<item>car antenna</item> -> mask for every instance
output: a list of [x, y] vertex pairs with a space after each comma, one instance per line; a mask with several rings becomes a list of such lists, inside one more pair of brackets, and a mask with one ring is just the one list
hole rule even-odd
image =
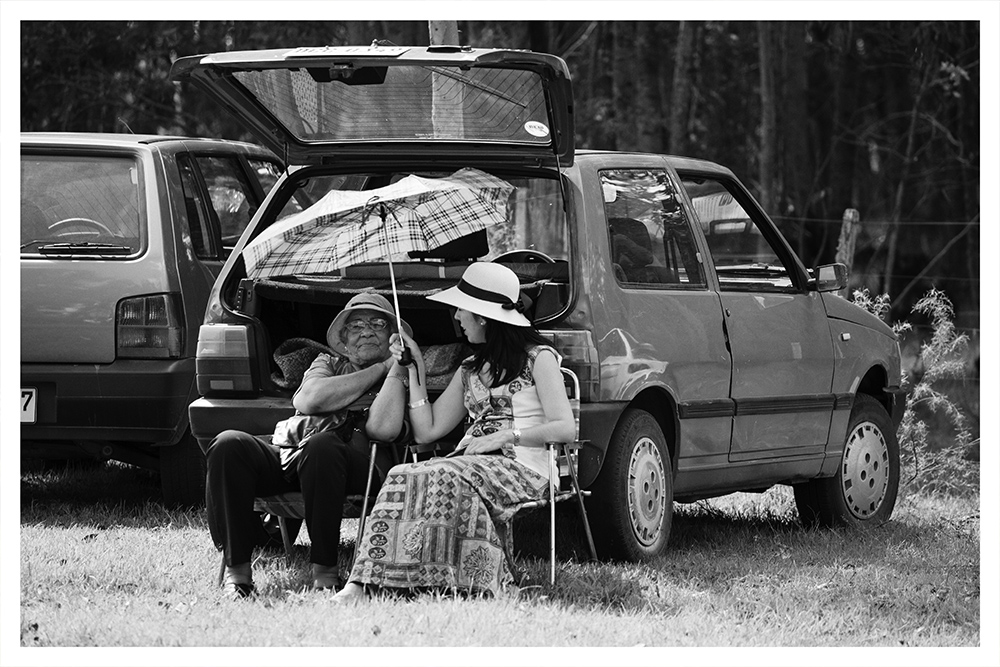
[[120, 117], [117, 117], [118, 122], [122, 124], [130, 134], [134, 134], [134, 133], [129, 126], [125, 120], [119, 116]]

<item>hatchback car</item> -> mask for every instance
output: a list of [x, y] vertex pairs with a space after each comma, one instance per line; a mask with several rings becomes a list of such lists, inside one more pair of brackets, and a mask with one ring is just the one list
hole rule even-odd
[[195, 348], [211, 285], [252, 216], [284, 167], [268, 149], [246, 143], [177, 137], [78, 133], [21, 134], [21, 447], [23, 456], [112, 459], [160, 470], [164, 499], [169, 503], [195, 504], [204, 501], [204, 457], [190, 433], [187, 407], [195, 397]]
[[[838, 295], [847, 282], [843, 264], [807, 269], [732, 171], [707, 160], [652, 154], [575, 149], [572, 88], [566, 63], [552, 55], [466, 47], [306, 47], [194, 56], [175, 61], [172, 78], [193, 83], [236, 114], [290, 165], [228, 258], [212, 292], [198, 345], [198, 398], [190, 407], [192, 431], [203, 447], [226, 427], [266, 434], [290, 411], [290, 387], [282, 386], [274, 352], [296, 337], [323, 341], [326, 324], [354, 293], [368, 290], [391, 297], [394, 278], [400, 310], [427, 349], [462, 343], [449, 309], [424, 297], [455, 283], [470, 261], [501, 261], [516, 271], [533, 303], [532, 321], [556, 346], [582, 386], [580, 480], [594, 494], [587, 503], [598, 550], [603, 557], [642, 561], [662, 553], [668, 541], [674, 503], [792, 484], [801, 514], [809, 522], [864, 524], [886, 520], [893, 509], [900, 472], [896, 431], [903, 409], [899, 348], [891, 328]], [[356, 200], [410, 176], [447, 180], [472, 169], [501, 179], [511, 186], [503, 222], [425, 251], [335, 268], [310, 269], [289, 253], [286, 271], [262, 273], [253, 249], [278, 229], [285, 232], [335, 190]]]

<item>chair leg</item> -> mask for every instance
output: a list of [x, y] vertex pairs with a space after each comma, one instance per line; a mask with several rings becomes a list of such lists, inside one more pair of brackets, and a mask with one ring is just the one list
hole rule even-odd
[[553, 447], [549, 446], [549, 497], [550, 519], [550, 585], [555, 586], [556, 570], [556, 546], [555, 503], [555, 486], [559, 476], [558, 465], [556, 461], [555, 451]]
[[358, 528], [352, 564], [356, 561], [361, 545], [364, 528], [368, 512], [368, 505], [374, 471], [377, 448], [377, 443], [372, 441], [371, 445], [369, 465], [367, 480], [362, 505], [361, 515], [359, 519]]
[[583, 496], [576, 470], [571, 464], [569, 467], [574, 492], [576, 496], [588, 543], [592, 559], [597, 562], [598, 558], [584, 503]]
[[218, 585], [221, 587], [223, 583], [226, 565], [226, 561], [225, 552], [223, 551], [222, 553], [220, 566], [219, 570], [218, 581]]
[[290, 535], [287, 522], [287, 518], [278, 516], [278, 519], [280, 532], [287, 561], [291, 562], [293, 554], [293, 544]]

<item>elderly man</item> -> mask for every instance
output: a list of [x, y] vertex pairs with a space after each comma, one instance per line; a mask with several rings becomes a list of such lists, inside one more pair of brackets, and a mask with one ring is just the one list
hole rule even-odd
[[[261, 522], [253, 510], [253, 498], [301, 489], [304, 501], [306, 523], [311, 542], [310, 556], [314, 589], [339, 589], [338, 553], [344, 496], [364, 492], [368, 470], [369, 444], [365, 432], [367, 409], [393, 365], [388, 339], [396, 331], [394, 311], [386, 299], [376, 294], [360, 294], [351, 299], [328, 327], [327, 343], [339, 356], [320, 354], [305, 373], [292, 401], [297, 415], [277, 425], [273, 438], [230, 429], [217, 435], [207, 451], [207, 513], [212, 539], [225, 553], [224, 591], [227, 596], [244, 599], [254, 593], [250, 563], [252, 551], [260, 535]], [[372, 427], [380, 433], [398, 433], [397, 442], [405, 439], [407, 429], [402, 414], [371, 415]], [[375, 463], [381, 478], [393, 463], [391, 453], [380, 451]], [[392, 376], [396, 381], [385, 384], [388, 391], [405, 392], [408, 376]], [[412, 334], [410, 327], [403, 321], [404, 332]]]

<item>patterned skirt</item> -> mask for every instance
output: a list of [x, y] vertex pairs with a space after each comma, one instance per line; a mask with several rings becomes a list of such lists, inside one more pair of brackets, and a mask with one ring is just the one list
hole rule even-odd
[[467, 592], [495, 594], [514, 579], [504, 552], [511, 547], [509, 524], [519, 503], [544, 497], [547, 491], [548, 480], [508, 457], [493, 455], [467, 455], [394, 466], [389, 472], [367, 521], [349, 581], [383, 587], [406, 588], [440, 588]]

